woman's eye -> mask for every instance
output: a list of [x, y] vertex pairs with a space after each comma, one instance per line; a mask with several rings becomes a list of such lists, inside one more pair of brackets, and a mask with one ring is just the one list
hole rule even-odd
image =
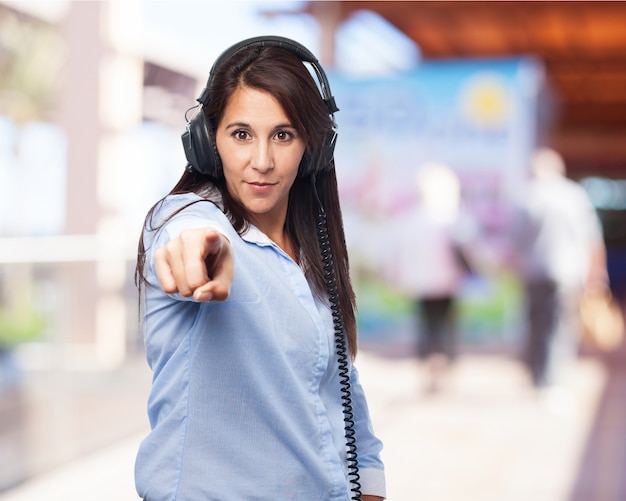
[[247, 139], [249, 136], [248, 132], [244, 130], [238, 130], [233, 133], [233, 134], [235, 138], [242, 141]]
[[278, 131], [275, 136], [277, 140], [282, 141], [287, 141], [293, 138], [293, 134], [287, 131], [281, 130], [283, 131]]

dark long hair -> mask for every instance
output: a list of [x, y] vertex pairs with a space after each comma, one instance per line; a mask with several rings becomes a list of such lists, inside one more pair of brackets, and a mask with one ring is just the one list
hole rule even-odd
[[[327, 216], [328, 236], [334, 262], [338, 297], [350, 353], [354, 358], [357, 348], [355, 311], [356, 305], [349, 270], [349, 263], [334, 167], [324, 168], [332, 159], [325, 158], [324, 144], [334, 125], [311, 73], [298, 57], [290, 51], [276, 46], [265, 46], [240, 50], [213, 71], [208, 101], [202, 108], [211, 130], [216, 130], [231, 96], [238, 88], [245, 86], [268, 92], [276, 99], [306, 144], [303, 162], [314, 162], [314, 174], [298, 175], [290, 192], [285, 230], [292, 241], [297, 255], [304, 256], [302, 264], [317, 296], [326, 298], [323, 263], [316, 231], [320, 201]], [[214, 203], [220, 201], [226, 215], [239, 235], [249, 227], [248, 216], [244, 207], [230, 196], [223, 177], [218, 179], [187, 168], [170, 194], [193, 192]], [[142, 237], [139, 242], [135, 282], [140, 289], [145, 282], [144, 269], [146, 254]], [[144, 229], [155, 229], [151, 218], [161, 199], [147, 214]]]

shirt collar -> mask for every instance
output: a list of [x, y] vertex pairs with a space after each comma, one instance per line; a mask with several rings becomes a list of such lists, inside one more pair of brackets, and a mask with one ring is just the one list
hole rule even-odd
[[254, 243], [262, 246], [273, 245], [275, 243], [264, 233], [255, 226], [250, 223], [248, 229], [241, 234], [242, 239], [250, 243]]
[[[275, 247], [279, 252], [286, 256], [288, 255], [281, 249], [264, 233], [253, 224], [249, 224], [248, 229], [241, 234], [241, 238], [248, 243], [253, 243], [262, 247], [271, 246]], [[300, 261], [302, 270], [305, 271], [309, 268], [304, 257], [304, 253], [301, 249], [300, 254]]]

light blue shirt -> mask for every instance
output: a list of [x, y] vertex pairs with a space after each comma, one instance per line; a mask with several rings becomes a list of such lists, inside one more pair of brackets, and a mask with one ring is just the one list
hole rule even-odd
[[[223, 213], [211, 202], [201, 201], [182, 210], [159, 231], [146, 231], [147, 258], [144, 274], [155, 287], [145, 287], [143, 324], [147, 358], [154, 375], [148, 406], [151, 431], [140, 446], [135, 467], [137, 492], [146, 501], [230, 501], [269, 500], [343, 501], [350, 500], [342, 403], [334, 342], [333, 324], [328, 305], [315, 298], [301, 268], [264, 234], [253, 226], [241, 237], [236, 233]], [[198, 303], [177, 294], [167, 295], [159, 288], [153, 262], [153, 252], [184, 229], [213, 226], [231, 241], [235, 258], [234, 279], [227, 302]], [[385, 496], [384, 470], [379, 454], [383, 446], [372, 430], [366, 401], [355, 366], [350, 366], [351, 387], [362, 494]], [[182, 206], [202, 198], [192, 194], [169, 196], [154, 216], [155, 226]]]

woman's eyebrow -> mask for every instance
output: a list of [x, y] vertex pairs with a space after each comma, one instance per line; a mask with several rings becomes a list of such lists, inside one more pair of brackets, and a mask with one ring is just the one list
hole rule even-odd
[[250, 124], [243, 122], [232, 122], [232, 123], [225, 125], [225, 128], [240, 127], [250, 128]]
[[286, 123], [282, 124], [279, 124], [274, 127], [275, 130], [280, 129], [288, 128], [292, 129], [296, 129], [295, 128], [291, 123]]
[[[238, 122], [233, 122], [226, 125], [225, 126], [226, 129], [235, 127], [252, 128], [251, 124], [244, 122], [236, 121]], [[287, 122], [288, 123], [281, 123], [274, 126], [273, 129], [274, 130], [282, 129], [286, 128], [295, 129], [295, 128], [291, 123]]]

